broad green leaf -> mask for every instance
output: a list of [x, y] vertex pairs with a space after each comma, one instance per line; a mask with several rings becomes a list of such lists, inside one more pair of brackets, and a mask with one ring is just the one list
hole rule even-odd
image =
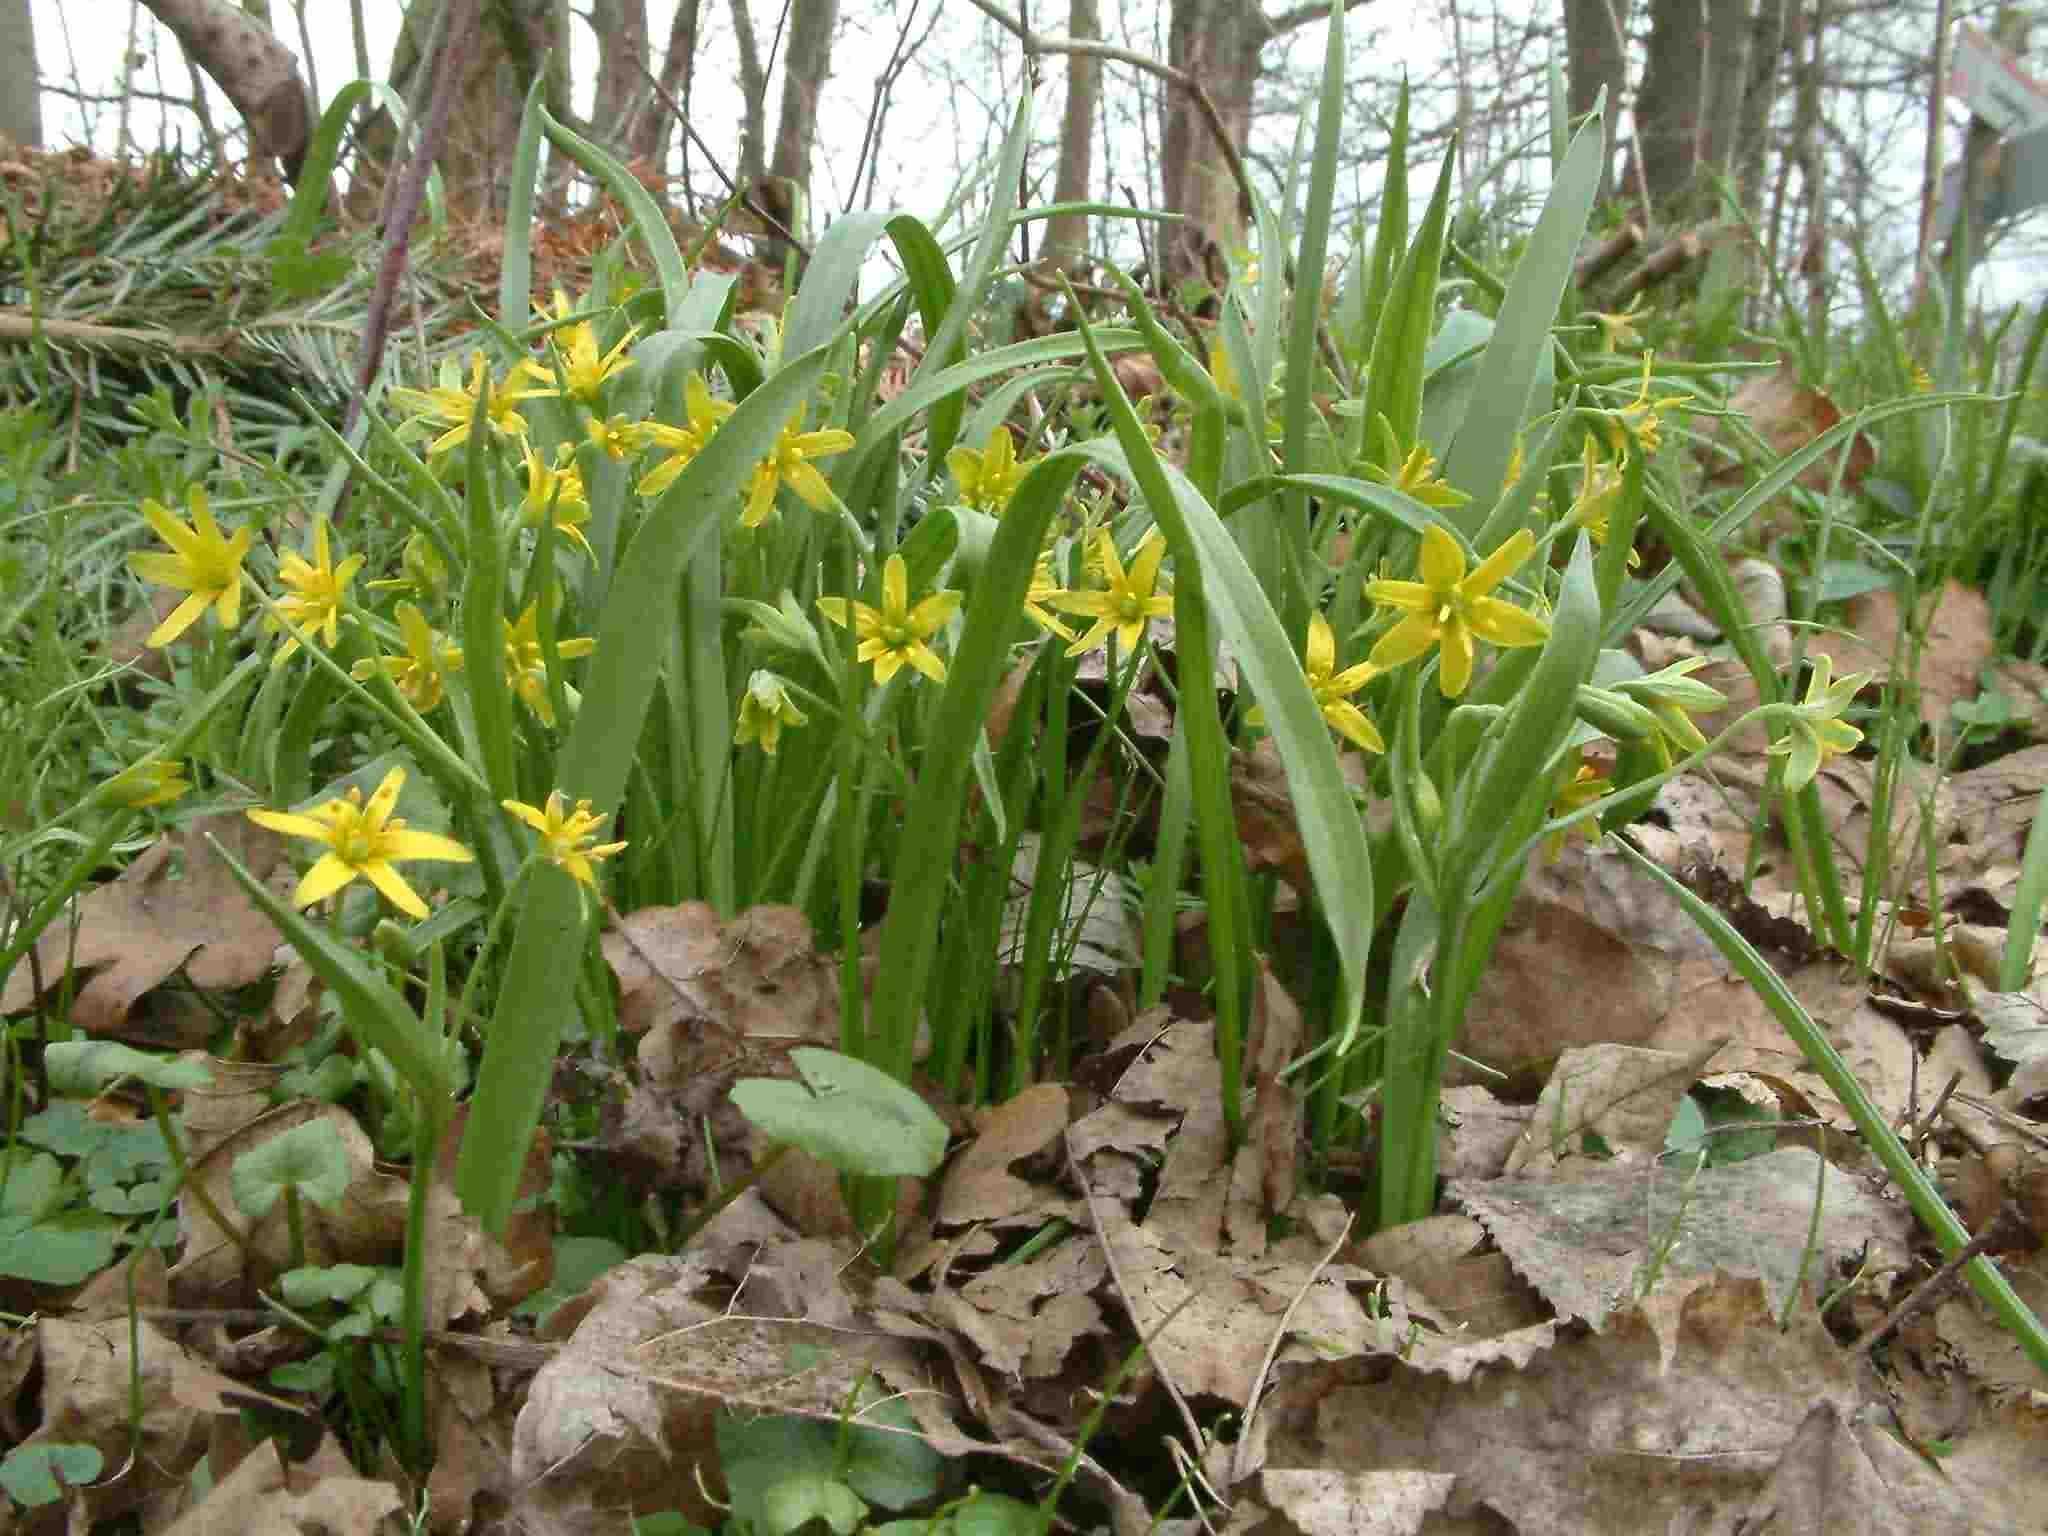
[[1601, 120], [1595, 115], [1580, 128], [1515, 269], [1480, 366], [1480, 379], [1445, 458], [1444, 478], [1475, 499], [1450, 513], [1460, 531], [1469, 537], [1479, 527], [1499, 493], [1517, 436], [1535, 409], [1549, 406], [1534, 399], [1538, 381], [1548, 375], [1552, 324], [1570, 280], [1600, 179], [1604, 140]]
[[295, 1126], [259, 1144], [234, 1160], [229, 1181], [238, 1207], [254, 1220], [265, 1216], [287, 1188], [296, 1188], [304, 1197], [325, 1208], [337, 1204], [351, 1183], [347, 1150], [333, 1121], [323, 1115]]
[[86, 1208], [63, 1211], [31, 1224], [0, 1217], [0, 1275], [40, 1285], [65, 1286], [80, 1284], [112, 1263], [117, 1239], [126, 1225]]
[[144, 1052], [108, 1039], [56, 1042], [45, 1048], [45, 1064], [53, 1092], [69, 1096], [90, 1096], [119, 1079], [130, 1078], [164, 1090], [179, 1091], [204, 1087], [212, 1082], [212, 1072], [200, 1062], [184, 1061]]
[[945, 1124], [917, 1094], [888, 1074], [857, 1059], [821, 1049], [801, 1047], [790, 1054], [802, 1080], [746, 1079], [733, 1085], [732, 1100], [757, 1128], [777, 1140], [789, 1143], [844, 1172], [881, 1177], [925, 1177], [943, 1160], [947, 1136]]
[[0, 1489], [25, 1507], [36, 1508], [54, 1504], [63, 1497], [63, 1487], [80, 1487], [98, 1480], [104, 1464], [101, 1451], [90, 1443], [45, 1443], [17, 1445], [0, 1460]]

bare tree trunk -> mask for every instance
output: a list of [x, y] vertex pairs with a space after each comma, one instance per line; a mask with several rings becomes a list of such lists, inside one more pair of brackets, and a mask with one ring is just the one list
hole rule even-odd
[[1827, 211], [1822, 109], [1826, 0], [1814, 0], [1806, 40], [1809, 51], [1802, 73], [1799, 94], [1797, 142], [1806, 207], [1806, 233], [1799, 266], [1808, 287], [1808, 333], [1816, 348], [1825, 344], [1828, 292], [1826, 273]]
[[247, 124], [253, 156], [279, 159], [289, 180], [296, 183], [310, 142], [314, 113], [293, 54], [268, 30], [227, 0], [143, 0], [148, 9], [173, 32], [190, 57], [217, 83]]
[[[1161, 92], [1161, 152], [1162, 206], [1187, 220], [1160, 240], [1169, 282], [1196, 278], [1220, 289], [1227, 274], [1223, 252], [1240, 241], [1248, 212], [1209, 124], [1187, 90], [1169, 86]], [[1262, 71], [1261, 52], [1275, 34], [1257, 0], [1173, 0], [1169, 28], [1167, 62], [1198, 81], [1207, 90], [1225, 130], [1240, 149], [1247, 143], [1255, 87]]]
[[[784, 57], [784, 86], [770, 178], [761, 188], [763, 207], [791, 232], [801, 234], [810, 192], [811, 164], [817, 129], [819, 99], [829, 74], [838, 16], [838, 0], [791, 0], [787, 48]], [[781, 267], [793, 250], [785, 242], [772, 237], [764, 254], [771, 266]]]
[[[1094, 56], [1076, 54], [1067, 58], [1067, 87], [1054, 196], [1055, 203], [1084, 202], [1092, 191], [1094, 135], [1101, 93], [1101, 60]], [[1072, 276], [1078, 275], [1087, 258], [1088, 220], [1084, 213], [1058, 214], [1048, 224], [1042, 255], [1051, 266]], [[1083, 41], [1100, 41], [1102, 31], [1097, 0], [1070, 0], [1068, 35]]]
[[[689, 111], [702, 0], [677, 0], [666, 49], [658, 76], [662, 92]], [[673, 128], [667, 108], [659, 95], [648, 111], [635, 122], [629, 147], [633, 155], [659, 167], [665, 167]], [[689, 144], [685, 135], [682, 185], [687, 189]]]
[[603, 142], [629, 160], [636, 154], [631, 142], [636, 121], [649, 96], [645, 81], [651, 71], [650, 38], [646, 0], [591, 0], [590, 18], [599, 51], [590, 124]]
[[1749, 53], [1753, 31], [1752, 11], [1756, 0], [1706, 0], [1706, 75], [1702, 90], [1701, 128], [1698, 143], [1697, 171], [1726, 170], [1736, 144], [1744, 92], [1749, 72]]
[[1636, 141], [1634, 151], [1643, 185], [1652, 206], [1644, 211], [1653, 228], [1684, 211], [1682, 206], [1693, 189], [1698, 161], [1708, 49], [1704, 29], [1703, 0], [1650, 0], [1651, 30], [1642, 78], [1635, 100]]
[[736, 179], [741, 187], [751, 187], [763, 178], [766, 166], [765, 129], [767, 73], [761, 59], [758, 43], [747, 8], [747, 0], [731, 0], [739, 60], [742, 101], [742, 130]]
[[34, 47], [33, 0], [0, 0], [0, 138], [11, 139], [17, 146], [40, 147], [42, 142], [39, 88]]
[[1604, 89], [1607, 103], [1602, 128], [1605, 142], [1599, 196], [1602, 200], [1612, 195], [1616, 125], [1627, 76], [1626, 35], [1632, 0], [1563, 0], [1567, 45], [1567, 75], [1568, 111], [1576, 119], [1591, 111]]
[[[561, 0], [484, 0], [476, 46], [466, 62], [448, 135], [437, 161], [451, 205], [472, 212], [493, 208], [500, 202], [527, 92], [544, 58], [550, 61], [547, 106], [558, 119], [571, 122], [564, 25], [567, 8]], [[436, 15], [447, 0], [412, 0], [391, 59], [390, 78], [416, 110], [426, 99], [427, 76], [418, 72], [432, 68], [428, 52]], [[390, 164], [397, 151], [395, 124], [381, 112], [363, 135], [364, 172], [352, 178], [348, 202], [358, 217], [371, 217], [382, 192], [382, 175], [375, 167]]]
[[1731, 150], [1732, 171], [1742, 205], [1753, 213], [1758, 209], [1771, 143], [1771, 130], [1788, 43], [1788, 19], [1796, 0], [1756, 0], [1735, 141]]

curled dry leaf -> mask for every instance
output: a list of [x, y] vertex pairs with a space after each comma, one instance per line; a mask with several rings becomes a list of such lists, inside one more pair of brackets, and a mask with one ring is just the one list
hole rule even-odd
[[113, 881], [94, 888], [79, 899], [75, 943], [68, 923], [55, 923], [37, 940], [34, 968], [26, 958], [15, 967], [0, 995], [0, 1013], [18, 1012], [34, 1002], [34, 976], [52, 988], [64, 979], [67, 955], [76, 974], [92, 973], [71, 1004], [70, 1023], [89, 1034], [117, 1036], [143, 1044], [197, 1045], [218, 1026], [210, 1013], [197, 1015], [198, 1038], [162, 1038], [143, 1017], [130, 1018], [137, 1001], [181, 967], [194, 987], [204, 991], [238, 988], [263, 978], [270, 968], [280, 935], [215, 855], [207, 840], [209, 833], [284, 899], [296, 883], [284, 839], [236, 815], [194, 820], [160, 838]]

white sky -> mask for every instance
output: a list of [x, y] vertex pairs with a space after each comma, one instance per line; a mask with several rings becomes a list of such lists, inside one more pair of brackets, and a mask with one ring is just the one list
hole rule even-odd
[[[1012, 41], [1001, 49], [999, 70], [984, 48], [994, 26], [960, 0], [844, 0], [841, 37], [821, 108], [822, 131], [814, 165], [814, 219], [866, 198], [867, 184], [857, 156], [877, 76], [887, 64], [903, 17], [914, 11], [910, 35], [922, 36], [935, 13], [939, 22], [898, 86], [882, 139], [873, 201], [923, 215], [935, 212], [963, 168], [994, 148], [1020, 88], [1020, 55]], [[46, 86], [110, 98], [118, 93], [124, 42], [134, 27], [137, 92], [184, 99], [193, 89], [175, 40], [130, 0], [34, 0], [39, 67]], [[729, 170], [738, 152], [737, 65], [729, 0], [703, 0], [694, 122]], [[1377, 71], [1411, 67], [1420, 75], [1441, 65], [1433, 23], [1398, 20], [1391, 32], [1370, 6], [1350, 16], [1354, 46], [1371, 43]], [[317, 62], [317, 83], [324, 102], [354, 74], [347, 5], [338, 0], [302, 0]], [[119, 135], [119, 109], [112, 99], [80, 103], [45, 91], [44, 139], [51, 144], [84, 141], [111, 152]], [[1107, 39], [1146, 53], [1164, 54], [1164, 0], [1106, 0], [1102, 7]], [[385, 69], [403, 12], [402, 0], [363, 0], [372, 65]], [[588, 24], [578, 17], [571, 22], [572, 77], [581, 83], [580, 110], [587, 110], [595, 49]], [[166, 117], [156, 99], [137, 99], [130, 120], [130, 141], [143, 150], [156, 149]], [[1049, 65], [1035, 119], [1048, 146], [1057, 132], [1065, 69]], [[1118, 142], [1119, 166], [1106, 174], [1099, 145], [1096, 176], [1106, 187], [1138, 176], [1144, 145]], [[293, 0], [271, 0], [275, 25], [294, 54], [303, 55]], [[762, 48], [770, 48], [780, 5], [773, 0], [749, 0]], [[1320, 59], [1324, 29], [1315, 23], [1293, 34], [1288, 43], [1311, 62]], [[658, 51], [666, 38], [674, 5], [651, 0], [650, 28]], [[768, 131], [772, 139], [782, 80], [778, 69], [769, 82]], [[210, 89], [215, 122], [225, 129], [236, 122], [232, 109]], [[1131, 77], [1112, 67], [1106, 90], [1129, 95]], [[1047, 28], [1047, 13], [1066, 9], [1041, 0], [1031, 8], [1036, 24]], [[189, 146], [197, 135], [188, 113], [175, 113]], [[703, 192], [714, 187], [696, 164]]]
[[[874, 203], [932, 217], [963, 169], [993, 149], [1020, 88], [1018, 51], [1012, 41], [990, 54], [991, 25], [962, 0], [842, 0], [842, 34], [821, 106], [822, 131], [814, 165], [814, 227], [850, 202], [862, 206], [868, 187], [857, 157], [876, 77], [887, 63], [902, 17], [913, 13], [911, 35], [921, 36], [934, 13], [939, 23], [898, 86], [875, 169]], [[118, 93], [125, 39], [136, 37], [131, 142], [145, 150], [157, 147], [166, 116], [154, 97], [187, 98], [192, 88], [175, 42], [132, 0], [33, 0], [40, 70], [46, 86], [110, 98]], [[1452, 51], [1436, 5], [1367, 4], [1349, 15], [1353, 54], [1381, 78], [1405, 67], [1419, 82], [1442, 72]], [[703, 0], [694, 122], [729, 170], [736, 158], [739, 123], [730, 0]], [[1127, 124], [1111, 136], [1109, 166], [1098, 140], [1096, 179], [1106, 190], [1140, 182], [1157, 122], [1130, 123], [1130, 75], [1114, 67], [1105, 76], [1109, 120]], [[320, 92], [327, 99], [354, 74], [345, 0], [300, 0], [312, 38]], [[119, 113], [113, 99], [81, 103], [44, 92], [44, 140], [52, 144], [86, 141], [111, 152], [118, 137]], [[1140, 52], [1163, 55], [1166, 0], [1103, 0], [1106, 38]], [[402, 0], [362, 0], [374, 68], [385, 69], [403, 10]], [[1983, 296], [1997, 302], [2033, 295], [2040, 282], [2030, 263], [2010, 260], [1992, 262]], [[1064, 79], [1063, 66], [1047, 67], [1036, 116], [1047, 183]], [[572, 76], [582, 83], [585, 110], [595, 51], [588, 24], [571, 21]], [[1550, 18], [1557, 0], [1502, 0], [1486, 21], [1520, 27], [1531, 14]], [[1881, 169], [1888, 184], [1918, 185], [1920, 145], [1902, 145]], [[1287, 44], [1300, 64], [1320, 61], [1325, 29], [1317, 23], [1294, 33]], [[747, 0], [765, 51], [782, 7], [774, 0]], [[279, 32], [297, 54], [299, 29], [293, 0], [271, 0]], [[1030, 7], [1036, 25], [1059, 31], [1066, 9], [1054, 0], [1038, 0]], [[657, 48], [665, 41], [674, 6], [651, 0], [650, 24]], [[768, 131], [772, 137], [781, 88], [779, 69], [769, 82]], [[214, 120], [225, 129], [236, 122], [232, 109], [214, 92]], [[188, 147], [197, 138], [188, 113], [178, 112]], [[1433, 179], [1435, 166], [1424, 158], [1417, 177]], [[1269, 123], [1267, 135], [1291, 132], [1292, 124]], [[699, 191], [714, 187], [697, 163]], [[1959, 111], [1948, 144], [1961, 143]], [[1284, 141], [1265, 148], [1284, 156]]]

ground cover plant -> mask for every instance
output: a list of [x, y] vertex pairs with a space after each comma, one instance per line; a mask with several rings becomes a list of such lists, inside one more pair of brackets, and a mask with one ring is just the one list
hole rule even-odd
[[[2034, 956], [2048, 863], [2038, 747], [1992, 757], [1989, 739], [2041, 734], [2038, 615], [2039, 516], [2023, 430], [2041, 323], [2015, 358], [1947, 309], [1898, 322], [1874, 293], [1858, 414], [1841, 421], [1701, 316], [1591, 311], [1571, 281], [1593, 210], [1600, 122], [1557, 123], [1549, 202], [1511, 251], [1454, 246], [1449, 163], [1417, 212], [1394, 190], [1369, 231], [1332, 223], [1342, 28], [1333, 22], [1325, 91], [1291, 205], [1259, 209], [1259, 251], [1214, 295], [1159, 294], [1116, 272], [1050, 336], [991, 344], [983, 298], [1005, 266], [1031, 103], [1020, 102], [982, 223], [948, 243], [907, 213], [830, 225], [780, 311], [744, 313], [623, 166], [528, 104], [514, 185], [532, 188], [544, 142], [604, 188], [626, 227], [574, 280], [535, 285], [527, 204], [514, 202], [488, 317], [460, 340], [400, 351], [359, 416], [302, 389], [271, 417], [183, 374], [105, 428], [134, 440], [90, 474], [66, 467], [47, 406], [25, 404], [7, 424], [6, 931], [5, 1486], [25, 1529], [257, 1508], [300, 1523], [678, 1529], [1151, 1527], [1160, 1518], [1424, 1528], [1486, 1512], [1519, 1530], [1634, 1530], [1704, 1508], [1725, 1524], [1850, 1499], [1886, 1529], [2012, 1523], [2013, 1469], [2039, 1459], [2042, 996]], [[312, 201], [276, 218], [286, 288], [311, 258]], [[18, 362], [38, 399], [58, 393], [49, 345]]]

